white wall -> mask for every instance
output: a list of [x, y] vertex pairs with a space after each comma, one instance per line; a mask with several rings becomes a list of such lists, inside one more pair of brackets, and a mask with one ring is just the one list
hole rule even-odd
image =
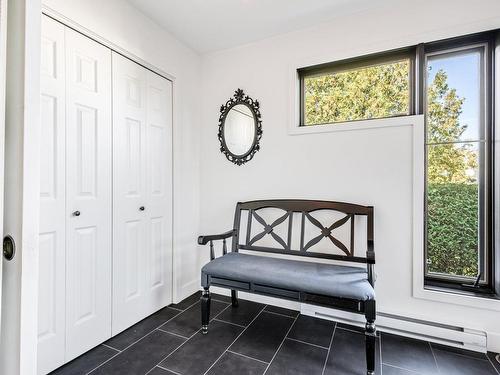
[[[375, 205], [375, 246], [377, 257], [377, 284], [378, 306], [381, 311], [488, 331], [489, 350], [500, 350], [499, 312], [412, 298], [412, 128], [407, 126], [305, 135], [289, 135], [286, 129], [293, 109], [290, 105], [291, 70], [301, 66], [331, 61], [453, 36], [500, 27], [500, 1], [486, 0], [479, 3], [462, 0], [425, 1], [414, 2], [405, 1], [389, 7], [357, 13], [317, 27], [271, 38], [236, 48], [203, 56], [202, 67], [203, 89], [201, 163], [201, 230], [205, 233], [221, 232], [231, 228], [236, 201], [263, 198], [319, 198]], [[238, 87], [260, 102], [263, 119], [262, 147], [249, 164], [239, 167], [228, 162], [220, 152], [217, 137], [217, 123], [220, 107]], [[202, 263], [208, 259], [207, 249], [201, 249]]]
[[199, 208], [199, 133], [197, 129], [199, 121], [200, 56], [182, 44], [163, 29], [123, 0], [42, 0], [43, 5], [52, 9], [160, 69], [175, 77], [174, 86], [174, 232], [174, 300], [181, 300], [199, 287], [198, 272], [193, 261], [198, 226]]

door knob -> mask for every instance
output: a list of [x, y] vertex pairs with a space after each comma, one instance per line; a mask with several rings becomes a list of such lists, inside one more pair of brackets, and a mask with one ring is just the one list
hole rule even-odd
[[139, 209], [140, 211], [144, 211], [145, 209], [144, 205], [143, 207], [142, 205]]
[[73, 212], [73, 215], [76, 216], [80, 216], [81, 212], [80, 214], [80, 211], [77, 211]]
[[12, 260], [15, 254], [15, 244], [14, 240], [11, 235], [6, 235], [3, 240], [3, 255], [5, 259], [9, 261]]

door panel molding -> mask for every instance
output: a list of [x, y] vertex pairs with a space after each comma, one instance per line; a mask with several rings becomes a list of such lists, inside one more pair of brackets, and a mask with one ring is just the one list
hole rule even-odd
[[171, 82], [120, 55], [113, 53], [113, 130], [114, 215], [113, 240], [114, 244], [113, 269], [113, 335], [118, 333], [135, 323], [172, 302], [172, 246], [172, 202], [172, 160], [171, 137], [172, 128], [171, 117]]
[[111, 50], [71, 29], [65, 27], [66, 53], [66, 209], [65, 216], [66, 226], [66, 362], [72, 359], [111, 337], [111, 306], [112, 214], [112, 159], [111, 72]]
[[65, 188], [66, 148], [66, 123], [65, 112], [66, 108], [65, 65], [65, 30], [64, 26], [42, 16], [41, 77], [41, 126], [40, 149], [40, 202], [39, 271], [38, 288], [39, 292], [38, 303], [38, 373], [46, 373], [64, 364], [65, 340], [65, 304], [60, 302], [65, 300], [66, 240], [65, 220], [66, 202]]

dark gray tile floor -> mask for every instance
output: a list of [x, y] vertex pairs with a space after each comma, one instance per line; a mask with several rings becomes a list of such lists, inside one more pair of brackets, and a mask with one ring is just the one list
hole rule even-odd
[[[366, 374], [364, 336], [362, 330], [355, 327], [301, 315], [296, 311], [241, 300], [238, 309], [231, 308], [229, 297], [212, 294], [211, 319], [208, 336], [200, 333], [200, 294], [196, 293], [177, 304], [172, 305], [161, 310], [53, 372], [58, 375], [100, 374], [161, 375], [222, 375], [226, 374], [245, 375], [279, 374], [284, 375], [349, 375]], [[376, 373], [386, 375], [499, 375], [500, 366], [495, 364], [495, 353], [482, 354], [434, 344], [428, 342], [382, 333], [377, 339]]]

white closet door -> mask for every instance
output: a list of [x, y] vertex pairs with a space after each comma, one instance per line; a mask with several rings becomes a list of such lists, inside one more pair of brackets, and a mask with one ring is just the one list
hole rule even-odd
[[114, 152], [113, 161], [114, 165], [113, 276], [113, 334], [116, 334], [171, 302], [171, 188], [172, 162], [171, 133], [172, 95], [170, 82], [133, 62], [117, 54], [113, 54], [113, 102]]
[[172, 302], [172, 215], [173, 211], [172, 190], [172, 82], [148, 70], [147, 81], [147, 144], [148, 155], [147, 168], [147, 178], [148, 200], [146, 213], [147, 221], [147, 238], [149, 250], [147, 256], [146, 282], [148, 314], [159, 309]]
[[113, 53], [113, 173], [114, 177], [113, 200], [113, 215], [114, 219], [113, 246], [113, 334], [120, 332], [144, 317], [147, 309], [145, 305], [145, 256], [148, 250], [146, 243], [146, 213], [139, 208], [147, 206], [146, 177], [146, 72], [144, 68], [121, 56]]
[[67, 226], [66, 281], [66, 333], [66, 357], [67, 361], [100, 343], [111, 336], [111, 315], [112, 195], [112, 131], [111, 108], [111, 51], [99, 44], [66, 27], [66, 86], [67, 94], [66, 117], [66, 167], [67, 195], [66, 214]]
[[41, 128], [40, 151], [40, 210], [38, 312], [38, 374], [44, 374], [64, 364], [65, 354], [65, 242], [65, 135], [65, 59], [64, 26], [45, 16], [42, 19], [41, 63]]

